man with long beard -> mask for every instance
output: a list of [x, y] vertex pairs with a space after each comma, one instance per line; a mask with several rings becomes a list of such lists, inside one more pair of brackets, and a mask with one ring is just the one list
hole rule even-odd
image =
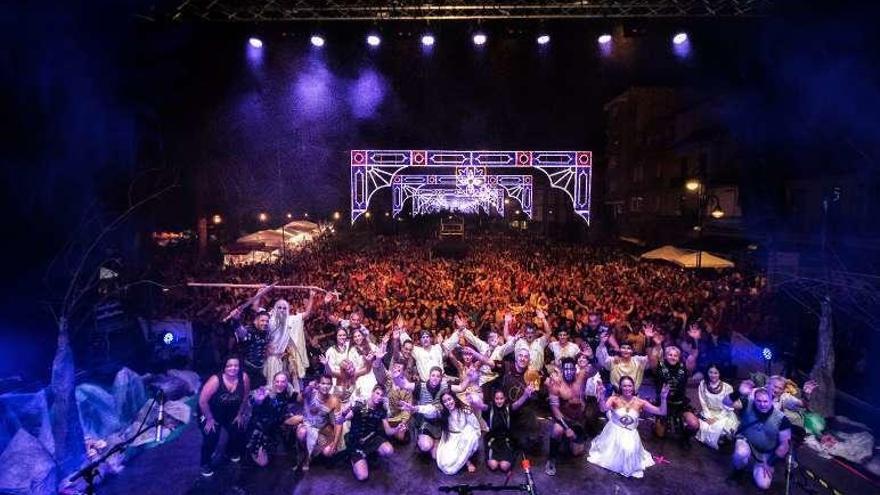
[[[304, 327], [304, 323], [311, 315], [317, 292], [311, 289], [308, 299], [304, 301], [305, 310], [300, 313], [290, 314], [290, 304], [284, 299], [277, 299], [269, 313], [269, 332], [266, 361], [263, 366], [263, 372], [268, 382], [278, 373], [285, 372], [290, 376], [293, 389], [297, 392], [301, 392], [301, 382], [309, 365]], [[332, 294], [327, 293], [324, 298], [325, 303], [332, 300]]]

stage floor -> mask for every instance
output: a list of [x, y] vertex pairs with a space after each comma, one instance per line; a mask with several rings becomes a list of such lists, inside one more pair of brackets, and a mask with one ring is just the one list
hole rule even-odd
[[[482, 463], [476, 473], [445, 476], [428, 458], [416, 453], [412, 445], [398, 447], [393, 457], [371, 463], [371, 478], [364, 483], [355, 480], [346, 461], [340, 461], [336, 467], [316, 461], [308, 473], [294, 472], [288, 467], [288, 459], [280, 456], [266, 468], [234, 465], [226, 462], [217, 467], [213, 477], [206, 479], [199, 475], [198, 456], [202, 436], [191, 426], [178, 439], [163, 446], [147, 450], [131, 461], [122, 473], [109, 477], [99, 488], [99, 493], [125, 495], [230, 494], [292, 494], [313, 495], [372, 494], [423, 494], [439, 493], [437, 488], [444, 485], [485, 483], [504, 484], [505, 476], [489, 472]], [[784, 472], [777, 472], [770, 492], [760, 492], [748, 481], [738, 483], [725, 480], [730, 473], [729, 458], [692, 441], [691, 450], [684, 450], [672, 441], [661, 442], [651, 436], [646, 421], [640, 429], [647, 449], [653, 454], [663, 456], [669, 461], [647, 469], [644, 480], [627, 479], [586, 462], [584, 457], [559, 462], [557, 476], [549, 477], [543, 473], [544, 458], [533, 459], [533, 473], [538, 493], [645, 494], [660, 495], [669, 494], [718, 495], [729, 494], [784, 493]], [[875, 488], [833, 463], [801, 449], [800, 461], [846, 494], [877, 493]], [[518, 469], [509, 482], [518, 484], [523, 479]], [[819, 494], [831, 493], [812, 482], [810, 486]], [[800, 488], [794, 488], [792, 494], [808, 493]]]

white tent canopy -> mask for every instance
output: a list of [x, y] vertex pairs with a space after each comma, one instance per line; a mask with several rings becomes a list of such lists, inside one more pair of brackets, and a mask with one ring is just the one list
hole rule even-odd
[[640, 256], [641, 259], [668, 261], [684, 268], [696, 268], [699, 259], [699, 264], [701, 268], [731, 268], [735, 266], [733, 262], [715, 255], [709, 253], [705, 251], [701, 251], [678, 248], [670, 245], [667, 245], [645, 253]]
[[313, 222], [302, 220], [297, 220], [289, 223], [278, 229], [269, 229], [256, 232], [241, 237], [224, 251], [224, 265], [240, 265], [257, 263], [274, 262], [280, 257], [284, 250], [293, 248], [314, 239], [321, 231], [319, 225]]

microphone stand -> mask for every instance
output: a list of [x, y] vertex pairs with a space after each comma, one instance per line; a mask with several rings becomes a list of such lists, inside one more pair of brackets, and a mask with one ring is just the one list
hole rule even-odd
[[155, 400], [159, 403], [159, 407], [156, 424], [155, 440], [158, 444], [162, 442], [162, 429], [165, 423], [164, 418], [164, 409], [165, 397], [163, 389], [159, 388], [156, 394]]
[[529, 495], [537, 495], [534, 485], [530, 470], [530, 461], [524, 458], [521, 464], [527, 482], [514, 485], [505, 485], [483, 484], [472, 485], [464, 484], [443, 486], [439, 487], [439, 492], [454, 492], [460, 495], [470, 495], [477, 491], [494, 492], [500, 492], [507, 491], [525, 493]]
[[[86, 487], [85, 494], [92, 495], [96, 494], [95, 480], [99, 473], [98, 468], [102, 464], [112, 455], [123, 450], [131, 444], [140, 436], [145, 433], [151, 428], [157, 425], [158, 421], [146, 425], [146, 420], [156, 403], [158, 398], [154, 398], [146, 412], [143, 421], [134, 435], [127, 439], [115, 445], [100, 457], [75, 473], [70, 479], [71, 482], [75, 481], [80, 478], [84, 479], [86, 483]], [[160, 411], [163, 406], [160, 405]], [[162, 399], [164, 402], [164, 395]]]
[[84, 479], [86, 483], [86, 487], [85, 494], [92, 495], [96, 494], [95, 480], [99, 474], [98, 467], [106, 461], [112, 455], [123, 450], [136, 440], [140, 436], [151, 428], [157, 423], [151, 423], [142, 428], [130, 438], [119, 443], [114, 446], [100, 457], [77, 472], [70, 480], [72, 482], [80, 478]]
[[460, 495], [470, 495], [477, 491], [499, 492], [504, 491], [512, 491], [525, 493], [529, 493], [529, 486], [525, 483], [514, 485], [502, 485], [484, 484], [470, 485], [464, 484], [443, 486], [439, 487], [439, 491], [444, 492], [454, 492]]

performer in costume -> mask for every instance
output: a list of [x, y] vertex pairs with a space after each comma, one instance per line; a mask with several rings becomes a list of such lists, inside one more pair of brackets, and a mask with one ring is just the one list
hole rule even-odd
[[600, 405], [603, 411], [607, 413], [609, 420], [601, 434], [592, 441], [588, 458], [589, 462], [627, 477], [643, 478], [645, 469], [654, 465], [653, 457], [644, 449], [637, 428], [641, 410], [663, 417], [667, 411], [667, 397], [669, 393], [669, 386], [664, 386], [660, 393], [660, 406], [657, 407], [635, 395], [634, 379], [624, 376], [619, 383], [620, 394], [604, 399], [604, 388], [600, 388]]

